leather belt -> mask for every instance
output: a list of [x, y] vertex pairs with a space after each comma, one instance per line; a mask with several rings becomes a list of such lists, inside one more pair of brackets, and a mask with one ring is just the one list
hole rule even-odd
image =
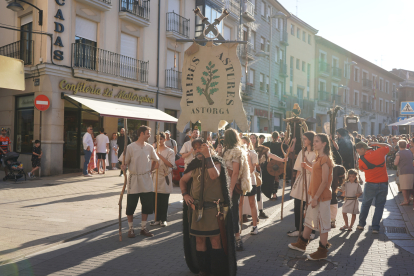
[[355, 200], [358, 198], [356, 197], [345, 197], [345, 200]]
[[[203, 208], [206, 209], [217, 208], [217, 204], [213, 202], [208, 202], [204, 201], [203, 204]], [[197, 208], [202, 206], [199, 206], [200, 202], [199, 200], [198, 200], [194, 200], [194, 204], [198, 210], [199, 209], [201, 208]], [[220, 203], [221, 208], [223, 206], [225, 205], [222, 203]]]

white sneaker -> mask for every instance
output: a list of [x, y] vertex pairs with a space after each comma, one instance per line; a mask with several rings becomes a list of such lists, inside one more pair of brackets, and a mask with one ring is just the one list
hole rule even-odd
[[155, 226], [160, 225], [160, 221], [151, 221], [150, 224], [150, 226]]
[[28, 172], [27, 175], [30, 179], [32, 176], [31, 177], [31, 172]]
[[257, 235], [258, 233], [258, 227], [257, 226], [253, 226], [253, 227], [250, 233], [252, 235]]
[[88, 175], [84, 175], [84, 177], [92, 177], [92, 175], [90, 174], [86, 174]]
[[299, 236], [299, 231], [297, 230], [293, 231], [290, 231], [286, 234], [291, 237], [295, 237]]
[[310, 239], [311, 240], [315, 239], [315, 234], [311, 233], [310, 236], [309, 240]]
[[166, 227], [168, 225], [167, 222], [168, 221], [161, 221], [160, 224], [161, 227]]

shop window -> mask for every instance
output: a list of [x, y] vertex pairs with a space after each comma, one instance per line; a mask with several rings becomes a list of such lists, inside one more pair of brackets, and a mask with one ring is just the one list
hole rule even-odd
[[[164, 131], [169, 130], [171, 133], [171, 138], [177, 141], [177, 131], [176, 124], [174, 123], [164, 123]], [[169, 109], [165, 109], [165, 113], [166, 113], [174, 117], [174, 118], [178, 118], [178, 111]]]
[[[148, 125], [148, 121], [142, 120], [138, 120], [128, 119], [127, 121], [128, 131], [128, 135], [132, 141], [133, 142], [137, 141], [138, 139], [138, 128], [143, 125]], [[124, 120], [125, 119], [122, 118], [118, 119], [118, 133], [124, 126]], [[152, 136], [155, 132], [155, 130], [154, 129], [151, 130], [152, 134]]]
[[16, 97], [15, 120], [14, 143], [15, 147], [15, 151], [19, 153], [31, 153], [33, 145], [34, 114], [34, 95], [20, 96]]

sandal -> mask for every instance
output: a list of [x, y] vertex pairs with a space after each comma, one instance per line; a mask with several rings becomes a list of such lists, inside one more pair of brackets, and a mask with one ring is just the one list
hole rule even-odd
[[347, 231], [353, 231], [353, 227], [348, 227]]
[[404, 202], [399, 205], [401, 206], [409, 205], [409, 203], [411, 202]]
[[350, 228], [346, 225], [342, 227], [341, 226], [340, 230], [347, 230]]

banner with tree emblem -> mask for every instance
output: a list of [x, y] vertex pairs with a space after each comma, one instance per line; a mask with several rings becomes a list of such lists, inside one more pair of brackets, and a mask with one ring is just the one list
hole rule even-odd
[[234, 43], [224, 43], [218, 46], [209, 41], [204, 47], [194, 42], [185, 52], [182, 79], [183, 94], [181, 101], [181, 112], [178, 122], [178, 129], [183, 131], [186, 125], [189, 121], [194, 122], [201, 121], [203, 131], [217, 132], [219, 126], [219, 122], [223, 120], [230, 123], [234, 120], [239, 128], [243, 131], [248, 131], [248, 124], [245, 111], [244, 111], [240, 94], [241, 65], [237, 55], [236, 49], [238, 44]]

